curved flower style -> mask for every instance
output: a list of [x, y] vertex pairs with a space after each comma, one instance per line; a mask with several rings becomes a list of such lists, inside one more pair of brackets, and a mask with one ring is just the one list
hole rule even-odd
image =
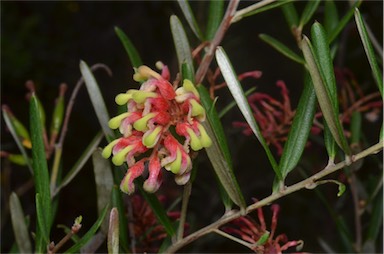
[[[199, 94], [192, 82], [186, 78], [183, 82], [182, 87], [175, 89], [169, 81], [170, 75], [168, 67], [159, 62], [157, 65], [161, 71], [161, 75], [153, 70], [146, 66], [140, 66], [134, 75], [134, 80], [142, 83], [140, 89], [131, 89], [124, 93], [117, 95], [115, 100], [118, 105], [127, 105], [127, 111], [109, 120], [109, 127], [120, 131], [122, 137], [113, 141], [103, 149], [103, 158], [109, 158], [112, 154], [112, 162], [118, 166], [127, 163], [129, 168], [119, 187], [124, 192], [130, 194], [134, 192], [135, 188], [133, 181], [148, 169], [149, 175], [143, 186], [146, 191], [155, 192], [161, 185], [161, 167], [175, 174], [175, 180], [177, 184], [183, 185], [189, 180], [192, 163], [189, 155], [190, 149], [197, 151], [205, 147], [209, 147], [212, 142], [201, 123], [205, 120], [205, 111], [200, 102]], [[183, 145], [178, 141], [184, 138]], [[174, 128], [175, 132], [169, 130]], [[145, 153], [150, 150], [150, 153]]]

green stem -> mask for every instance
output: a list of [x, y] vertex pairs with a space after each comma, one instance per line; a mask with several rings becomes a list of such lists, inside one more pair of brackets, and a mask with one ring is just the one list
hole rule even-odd
[[180, 216], [179, 225], [177, 235], [177, 241], [181, 240], [183, 238], [184, 232], [184, 227], [186, 219], [188, 205], [192, 187], [192, 185], [190, 181], [188, 181], [188, 183], [184, 186], [182, 204], [181, 214]]

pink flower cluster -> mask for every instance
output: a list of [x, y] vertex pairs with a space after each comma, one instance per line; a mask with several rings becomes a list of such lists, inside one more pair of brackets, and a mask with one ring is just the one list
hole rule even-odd
[[[135, 188], [133, 181], [148, 169], [149, 175], [142, 187], [149, 192], [154, 192], [161, 186], [161, 167], [175, 174], [175, 180], [177, 184], [183, 185], [189, 180], [192, 163], [189, 154], [191, 149], [197, 151], [211, 145], [211, 140], [201, 123], [206, 119], [205, 110], [201, 105], [198, 91], [190, 80], [185, 79], [181, 87], [173, 87], [169, 81], [170, 77], [169, 69], [160, 62], [156, 65], [161, 70], [160, 74], [146, 66], [140, 66], [134, 75], [134, 80], [142, 83], [140, 89], [131, 89], [124, 93], [117, 95], [115, 100], [118, 105], [127, 105], [127, 111], [111, 119], [108, 126], [112, 129], [118, 129], [123, 136], [113, 141], [104, 148], [103, 157], [108, 158], [112, 155], [112, 161], [115, 165], [119, 166], [126, 162], [129, 168], [121, 183], [120, 187], [123, 192], [130, 194], [134, 192]], [[181, 144], [178, 140], [184, 140]]]

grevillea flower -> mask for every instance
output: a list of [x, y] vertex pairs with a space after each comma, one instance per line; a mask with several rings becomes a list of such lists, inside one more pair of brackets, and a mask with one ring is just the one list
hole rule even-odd
[[134, 80], [142, 83], [140, 89], [131, 89], [124, 93], [117, 95], [115, 100], [118, 105], [126, 105], [128, 111], [110, 119], [109, 124], [110, 129], [118, 129], [123, 136], [113, 141], [105, 147], [102, 154], [106, 159], [112, 155], [112, 162], [118, 166], [127, 163], [129, 168], [119, 187], [124, 192], [130, 194], [134, 192], [135, 188], [133, 181], [147, 170], [149, 175], [143, 186], [146, 191], [154, 192], [161, 186], [161, 169], [164, 168], [174, 174], [176, 183], [182, 185], [189, 180], [192, 167], [190, 155], [190, 147], [194, 152], [210, 146], [212, 142], [201, 123], [206, 119], [205, 111], [200, 102], [200, 96], [192, 82], [188, 78], [184, 80], [181, 87], [176, 88], [169, 82], [170, 74], [167, 66], [157, 63], [162, 74], [158, 73], [146, 66], [140, 66], [134, 75]]
[[[279, 81], [275, 84], [281, 89], [282, 101], [279, 101], [267, 94], [258, 92], [254, 93], [248, 97], [248, 100], [253, 112], [255, 118], [260, 127], [262, 133], [268, 144], [272, 144], [277, 150], [278, 154], [282, 154], [283, 149], [283, 145], [287, 138], [290, 129], [291, 123], [295, 113], [292, 109], [291, 106], [288, 89], [283, 81]], [[233, 122], [233, 127], [244, 127], [243, 133], [246, 135], [251, 135], [252, 131], [248, 124], [244, 122]]]
[[291, 247], [296, 246], [296, 249], [301, 249], [303, 245], [303, 240], [288, 241], [287, 235], [283, 234], [275, 236], [278, 219], [278, 215], [280, 208], [276, 203], [271, 206], [272, 216], [270, 230], [268, 230], [266, 225], [262, 208], [258, 208], [257, 211], [258, 222], [250, 216], [244, 216], [234, 220], [226, 226], [222, 228], [223, 231], [229, 234], [239, 237], [240, 242], [244, 241], [244, 245], [252, 249], [255, 253], [270, 254], [274, 253], [279, 254]]

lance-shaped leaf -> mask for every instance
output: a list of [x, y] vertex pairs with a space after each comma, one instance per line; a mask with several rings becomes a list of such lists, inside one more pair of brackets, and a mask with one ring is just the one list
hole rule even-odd
[[297, 12], [295, 7], [293, 3], [290, 3], [283, 5], [281, 8], [291, 31], [295, 28], [297, 28], [299, 23], [299, 20]]
[[305, 62], [304, 59], [295, 53], [290, 49], [282, 43], [274, 38], [268, 35], [264, 34], [260, 34], [259, 37], [261, 39], [265, 42], [271, 46], [279, 52], [290, 59], [300, 64], [304, 65]]
[[[236, 204], [242, 208], [245, 208], [245, 202], [242, 194], [234, 174], [233, 169], [232, 161], [227, 141], [225, 137], [223, 128], [216, 110], [207, 90], [204, 86], [200, 85], [197, 88], [200, 95], [202, 104], [206, 111], [207, 115], [207, 119], [203, 124], [204, 127], [212, 141], [212, 146], [205, 149], [214, 169], [219, 181], [220, 194], [226, 209], [227, 210], [232, 207], [232, 203], [228, 201], [228, 196]], [[224, 192], [221, 188], [225, 190]]]
[[378, 65], [372, 45], [372, 44], [369, 38], [364, 22], [358, 9], [356, 7], [355, 12], [355, 19], [360, 36], [364, 47], [365, 52], [372, 70], [373, 76], [377, 85], [378, 85], [381, 95], [383, 95], [383, 77], [381, 71], [381, 70]]
[[128, 37], [119, 27], [115, 27], [115, 31], [124, 47], [128, 55], [132, 65], [133, 65], [133, 67], [137, 68], [142, 65], [142, 61], [139, 54], [131, 41]]
[[[315, 22], [312, 26], [311, 30], [311, 34], [313, 42], [313, 47], [314, 53], [319, 64], [319, 69], [323, 79], [324, 83], [329, 94], [332, 105], [334, 112], [338, 115], [339, 110], [337, 92], [336, 82], [334, 72], [331, 54], [329, 48], [327, 36], [325, 31], [319, 22]], [[334, 139], [333, 139], [331, 131], [327, 123], [325, 121], [324, 126], [324, 139], [326, 148], [331, 162], [333, 162], [337, 151]]]
[[[237, 101], [232, 101], [226, 105], [220, 112], [218, 115], [220, 119], [221, 118], [233, 108], [237, 105], [236, 102]], [[249, 89], [243, 94], [246, 96], [248, 96], [256, 90], [256, 87], [253, 87]]]
[[11, 220], [16, 242], [20, 253], [32, 253], [32, 247], [29, 236], [28, 227], [27, 227], [22, 207], [19, 199], [16, 193], [12, 192], [12, 193], [9, 200]]
[[188, 2], [188, 0], [178, 0], [178, 3], [189, 25], [194, 33], [200, 41], [203, 41], [204, 39], [199, 27], [197, 23], [191, 8]]
[[[111, 198], [112, 188], [114, 183], [113, 181], [113, 177], [109, 161], [102, 157], [101, 153], [101, 149], [97, 149], [93, 154], [92, 157], [95, 179], [97, 195], [97, 200], [98, 214], [100, 215], [104, 207], [110, 202]], [[101, 227], [101, 231], [107, 235], [108, 229], [108, 218], [105, 218]]]
[[284, 179], [290, 171], [292, 171], [299, 161], [303, 152], [308, 139], [309, 134], [311, 129], [314, 117], [316, 101], [316, 97], [313, 86], [308, 73], [306, 73], [304, 88], [297, 107], [296, 111], [286, 143], [285, 142], [283, 153], [279, 164], [279, 168]]
[[91, 240], [96, 233], [98, 229], [99, 229], [106, 215], [109, 210], [109, 205], [107, 205], [103, 210], [100, 216], [99, 216], [97, 220], [88, 231], [84, 235], [79, 241], [63, 253], [78, 253], [81, 248]]
[[73, 179], [80, 171], [91, 156], [95, 149], [96, 149], [103, 138], [103, 135], [100, 131], [92, 140], [84, 151], [83, 153], [77, 161], [64, 178], [60, 184], [56, 189], [56, 190], [53, 194], [53, 196], [57, 195], [60, 190], [71, 182]]
[[315, 55], [313, 52], [311, 44], [308, 38], [305, 35], [302, 41], [302, 48], [305, 59], [307, 63], [307, 67], [311, 76], [312, 80], [320, 107], [324, 117], [337, 144], [348, 154], [350, 154], [350, 150], [345, 137], [343, 133], [343, 130], [337, 114], [334, 109], [330, 93], [328, 89], [322, 76], [318, 61], [315, 57]]
[[84, 79], [85, 84], [93, 106], [98, 119], [104, 133], [109, 142], [113, 136], [113, 132], [111, 130], [108, 125], [109, 116], [104, 100], [102, 96], [98, 85], [94, 76], [92, 72], [88, 66], [84, 61], [80, 61], [80, 70]]
[[263, 0], [237, 11], [234, 16], [231, 22], [234, 23], [240, 21], [242, 18], [254, 15], [263, 12], [294, 1], [295, 0], [282, 0], [278, 1], [268, 0]]
[[116, 207], [115, 207], [111, 209], [109, 220], [108, 240], [107, 243], [108, 249], [108, 253], [111, 254], [115, 254], [119, 253], [119, 215], [118, 211]]
[[250, 107], [246, 97], [245, 97], [244, 93], [231, 64], [224, 50], [219, 46], [216, 51], [216, 58], [218, 65], [230, 91], [236, 102], [240, 110], [250, 127], [253, 132], [263, 147], [271, 164], [273, 169], [280, 180], [283, 178], [277, 164], [257, 124]]
[[36, 195], [36, 205], [38, 224], [38, 228], [36, 236], [36, 251], [39, 252], [45, 251], [49, 238], [51, 215], [51, 199], [49, 181], [49, 176], [44, 144], [43, 139], [43, 130], [37, 97], [33, 93], [30, 100], [30, 129], [32, 145], [32, 163], [34, 172], [34, 176]]
[[337, 8], [334, 1], [332, 0], [327, 0], [329, 1], [325, 1], [324, 21], [324, 27], [328, 34], [336, 27], [339, 22], [338, 11], [337, 13]]
[[314, 0], [312, 1], [308, 1], [304, 9], [300, 19], [299, 26], [300, 28], [304, 27], [304, 25], [308, 23], [317, 9], [321, 1], [319, 0]]
[[16, 128], [14, 124], [13, 125], [12, 117], [4, 107], [3, 106], [2, 111], [5, 123], [12, 136], [24, 159], [32, 175], [33, 175], [33, 170], [31, 162], [29, 157], [23, 145], [21, 140], [17, 134]]
[[173, 39], [177, 55], [179, 65], [179, 69], [181, 69], [182, 64], [185, 63], [192, 68], [191, 69], [191, 70], [194, 74], [193, 61], [191, 53], [191, 49], [189, 45], [188, 39], [181, 23], [177, 16], [173, 15], [172, 15], [170, 19], [170, 25]]
[[224, 1], [222, 0], [217, 0], [215, 1], [210, 1], [209, 4], [209, 11], [207, 24], [206, 29], [206, 38], [207, 40], [211, 40], [213, 39], [220, 24], [222, 20], [224, 11]]
[[[340, 33], [345, 27], [348, 23], [352, 17], [354, 13], [355, 8], [359, 7], [362, 2], [362, 0], [357, 0], [350, 8], [348, 11], [339, 22], [337, 22], [335, 27], [329, 33], [329, 43], [333, 42]], [[328, 33], [328, 30], [327, 31]]]

